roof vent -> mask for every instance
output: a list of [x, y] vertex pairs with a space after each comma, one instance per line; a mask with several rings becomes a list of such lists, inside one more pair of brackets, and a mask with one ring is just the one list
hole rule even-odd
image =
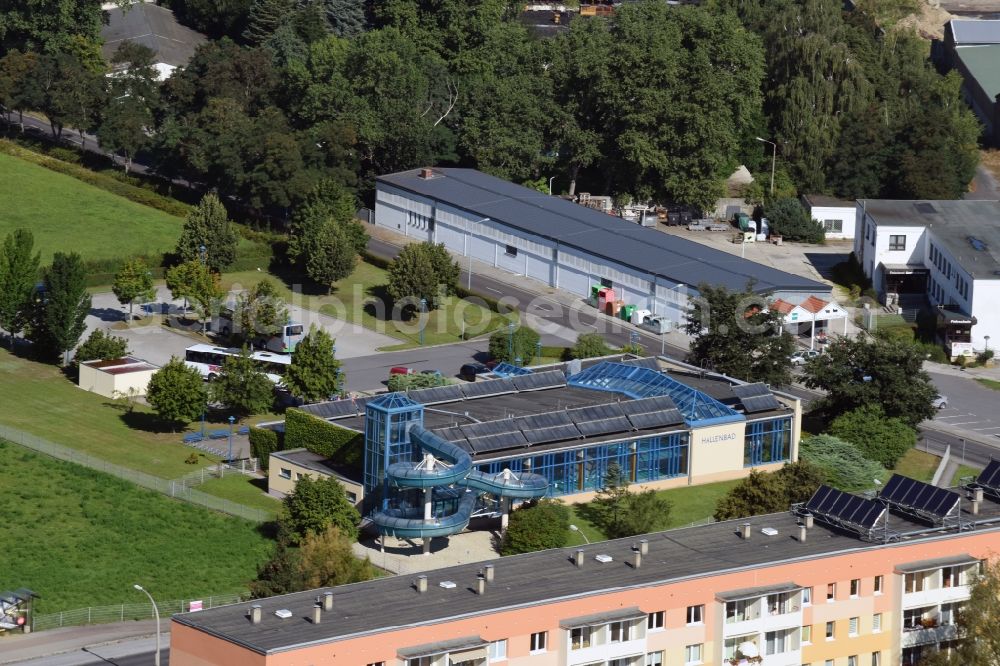
[[915, 208], [922, 214], [936, 214], [937, 212], [933, 205], [925, 202], [915, 204]]
[[968, 236], [967, 239], [971, 246], [977, 251], [984, 252], [988, 250], [988, 246], [985, 242], [980, 239], [973, 236]]
[[274, 615], [281, 619], [286, 619], [291, 618], [293, 614], [290, 610], [286, 609], [280, 609], [275, 611], [274, 610]]
[[763, 535], [770, 536], [775, 536], [779, 534], [778, 530], [772, 527], [765, 527], [760, 530]]
[[452, 589], [456, 588], [456, 583], [452, 581], [447, 580], [439, 582], [439, 586], [442, 588], [447, 589]]
[[434, 171], [430, 168], [421, 168], [419, 172], [419, 177], [422, 179], [430, 179], [434, 177]]
[[601, 563], [609, 563], [613, 561], [613, 557], [609, 555], [605, 554], [597, 554], [594, 559]]
[[250, 616], [251, 622], [253, 625], [260, 624], [261, 620], [262, 610], [261, 605], [257, 604], [251, 606]]

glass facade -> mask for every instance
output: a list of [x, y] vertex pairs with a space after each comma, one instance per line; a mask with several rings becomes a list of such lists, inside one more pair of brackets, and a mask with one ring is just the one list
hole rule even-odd
[[595, 492], [601, 488], [609, 464], [616, 461], [631, 482], [641, 483], [689, 475], [689, 436], [687, 432], [673, 432], [636, 440], [608, 443], [579, 449], [512, 458], [476, 466], [483, 473], [496, 474], [509, 467], [515, 473], [530, 472], [544, 476], [549, 482], [548, 496], [552, 497], [582, 492]]
[[791, 457], [791, 417], [782, 417], [773, 419], [746, 423], [744, 455], [744, 466], [748, 467], [790, 461]]
[[413, 424], [423, 424], [423, 406], [400, 394], [388, 394], [368, 403], [366, 407], [365, 435], [364, 484], [366, 495], [366, 504], [370, 504], [370, 495], [380, 499], [384, 505], [389, 489], [385, 487], [385, 470], [390, 464], [414, 460], [416, 453], [408, 437], [408, 429]]

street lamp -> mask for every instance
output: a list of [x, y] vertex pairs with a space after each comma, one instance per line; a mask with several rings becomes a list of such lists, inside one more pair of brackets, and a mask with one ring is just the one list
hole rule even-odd
[[513, 358], [513, 336], [515, 328], [515, 324], [513, 322], [509, 322], [508, 327], [509, 338], [508, 351], [508, 359]]
[[236, 420], [234, 416], [228, 416], [229, 427], [229, 447], [227, 461], [232, 466], [232, 457], [233, 435], [233, 427]]
[[578, 533], [582, 536], [588, 546], [591, 543], [587, 537], [585, 533], [584, 533], [574, 524], [570, 524], [569, 527], [570, 530]]
[[427, 299], [422, 297], [420, 301], [421, 311], [421, 316], [419, 324], [419, 342], [422, 347], [424, 345], [425, 337], [425, 328], [426, 320], [425, 315], [427, 311]]
[[552, 194], [552, 184], [555, 177], [556, 176], [553, 176], [549, 178], [548, 183], [548, 195], [551, 196]]
[[756, 137], [756, 140], [770, 145], [772, 146], [772, 162], [770, 186], [770, 193], [773, 198], [774, 192], [774, 180], [776, 156], [776, 144], [773, 142], [760, 137]]
[[160, 619], [158, 609], [155, 601], [148, 591], [138, 584], [134, 584], [133, 586], [135, 590], [143, 592], [149, 599], [152, 605], [156, 621], [156, 651], [154, 657], [154, 662], [155, 666], [160, 666], [161, 639], [160, 636]]
[[989, 345], [990, 335], [984, 335], [985, 351], [989, 351]]
[[200, 261], [204, 266], [207, 262], [207, 247], [202, 244], [199, 248], [199, 255]]

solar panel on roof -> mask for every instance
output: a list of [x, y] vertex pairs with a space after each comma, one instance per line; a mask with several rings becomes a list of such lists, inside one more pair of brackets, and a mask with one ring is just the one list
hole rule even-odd
[[591, 421], [621, 417], [624, 413], [619, 403], [615, 402], [576, 409], [568, 410], [570, 416], [575, 422], [587, 421]]
[[468, 443], [476, 453], [481, 453], [512, 448], [525, 447], [528, 445], [528, 441], [520, 431], [510, 432], [468, 439]]
[[476, 398], [505, 393], [513, 392], [516, 390], [511, 380], [507, 378], [466, 383], [460, 385], [462, 391], [465, 396], [471, 398]]
[[461, 400], [463, 396], [461, 387], [457, 385], [450, 385], [448, 386], [433, 387], [409, 391], [407, 395], [412, 399], [423, 404], [446, 402]]
[[978, 484], [995, 492], [1000, 492], [1000, 460], [991, 459], [989, 463], [976, 479]]
[[446, 441], [455, 441], [465, 439], [465, 436], [460, 427], [456, 426], [449, 427], [439, 428], [432, 431]]
[[575, 425], [582, 434], [587, 437], [611, 433], [631, 431], [632, 427], [629, 419], [624, 416], [618, 416], [599, 420], [579, 422], [578, 420]]
[[894, 473], [879, 495], [880, 499], [894, 505], [898, 508], [928, 514], [933, 517], [942, 519], [950, 515], [958, 505], [961, 499], [959, 494], [947, 489], [941, 488]]
[[825, 518], [835, 523], [858, 528], [868, 531], [875, 527], [885, 512], [885, 507], [881, 503], [856, 496], [830, 487], [825, 485], [821, 485], [803, 508], [818, 517]]
[[633, 366], [644, 367], [654, 370], [659, 371], [660, 369], [657, 359], [653, 357], [647, 357], [643, 358], [633, 359], [627, 360], [623, 360], [622, 363]]
[[777, 409], [782, 407], [781, 403], [772, 395], [768, 395], [754, 396], [742, 398], [740, 399], [746, 413], [755, 413]]
[[680, 424], [684, 423], [683, 415], [676, 409], [628, 415], [628, 419], [636, 429], [648, 429]]
[[622, 401], [620, 404], [622, 411], [627, 415], [645, 413], [649, 413], [661, 410], [676, 410], [677, 406], [671, 397], [665, 395], [638, 399]]
[[490, 421], [472, 424], [468, 424], [460, 426], [460, 430], [465, 437], [470, 439], [480, 437], [494, 435], [511, 432], [516, 432], [520, 429], [511, 419], [503, 419], [505, 420]]
[[528, 430], [522, 430], [524, 436], [527, 441], [532, 444], [536, 444], [573, 439], [580, 437], [580, 433], [576, 426], [571, 424]]
[[517, 427], [523, 430], [531, 430], [539, 428], [545, 428], [563, 425], [568, 425], [573, 423], [572, 417], [564, 411], [558, 411], [520, 417], [513, 420]]
[[756, 383], [732, 386], [732, 390], [735, 395], [740, 398], [767, 395], [771, 395], [771, 390], [766, 384], [759, 382]]
[[519, 390], [534, 390], [562, 386], [566, 384], [566, 376], [562, 371], [556, 370], [511, 377], [514, 386]]

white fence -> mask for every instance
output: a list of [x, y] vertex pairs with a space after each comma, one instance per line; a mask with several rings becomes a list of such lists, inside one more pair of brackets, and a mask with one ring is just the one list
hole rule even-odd
[[[31, 625], [32, 631], [42, 631], [62, 627], [151, 619], [155, 617], [152, 604], [148, 602], [82, 608], [47, 614], [34, 614]], [[185, 600], [157, 601], [156, 605], [161, 618], [168, 618], [175, 613], [190, 612], [192, 599]], [[199, 600], [205, 610], [219, 606], [237, 603], [245, 598], [237, 594], [209, 596]]]

